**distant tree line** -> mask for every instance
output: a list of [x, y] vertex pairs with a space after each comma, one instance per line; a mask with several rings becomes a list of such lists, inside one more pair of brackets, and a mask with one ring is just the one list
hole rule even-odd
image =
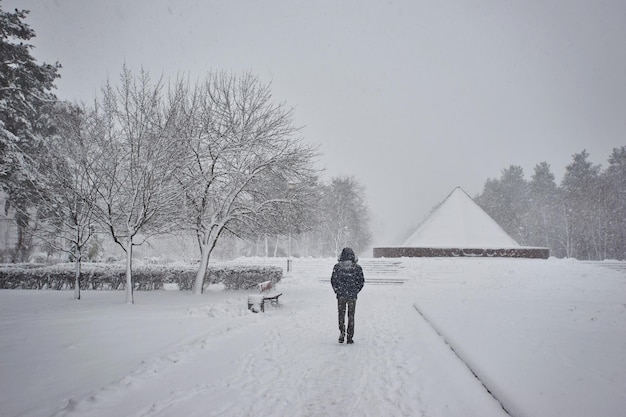
[[151, 237], [180, 233], [195, 236], [199, 251], [199, 265], [193, 292], [202, 292], [209, 260], [219, 241], [225, 238], [253, 241], [260, 236], [286, 236], [315, 254], [336, 253], [340, 245], [364, 247], [370, 243], [369, 226], [363, 188], [354, 178], [335, 179], [328, 185], [321, 183], [316, 165], [317, 149], [305, 143], [293, 121], [293, 110], [272, 100], [271, 89], [251, 74], [236, 75], [220, 72], [209, 72], [204, 79], [193, 83], [183, 77], [173, 81], [153, 80], [147, 71], [133, 72], [124, 67], [118, 84], [108, 81], [90, 106], [58, 101], [52, 92], [61, 65], [38, 65], [30, 53], [32, 47], [24, 43], [36, 35], [24, 21], [28, 11], [3, 12], [0, 7], [0, 141], [0, 186], [6, 196], [5, 213], [14, 219], [17, 235], [12, 261], [25, 262], [37, 244], [52, 252], [63, 251], [76, 262], [76, 297], [80, 298], [80, 262], [98, 246], [98, 235], [106, 234], [126, 255], [127, 302], [133, 303], [132, 267], [133, 249]]
[[525, 179], [523, 169], [519, 166], [511, 166], [503, 170], [499, 179], [488, 179], [481, 194], [474, 200], [499, 223], [501, 227], [522, 245], [548, 247], [552, 256], [574, 258], [582, 260], [626, 259], [626, 146], [614, 149], [608, 159], [608, 165], [605, 169], [589, 161], [589, 155], [585, 150], [573, 155], [572, 162], [567, 166], [561, 182], [557, 184], [549, 164], [544, 161], [536, 165], [530, 181]]
[[[338, 257], [343, 247], [350, 246], [359, 254], [369, 250], [372, 242], [372, 236], [370, 228], [370, 217], [365, 188], [355, 177], [333, 177], [329, 182], [319, 181], [315, 186], [315, 201], [303, 208], [303, 212], [298, 213], [308, 221], [292, 222], [294, 226], [289, 233], [275, 234], [264, 233], [246, 241], [227, 239], [221, 242], [220, 252], [223, 257], [239, 256], [300, 257]], [[308, 228], [302, 227], [308, 224]]]

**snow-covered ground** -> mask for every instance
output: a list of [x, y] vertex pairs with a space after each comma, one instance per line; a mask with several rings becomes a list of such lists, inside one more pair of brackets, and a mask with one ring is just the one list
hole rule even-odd
[[576, 261], [460, 258], [404, 260], [395, 275], [404, 285], [367, 285], [367, 278], [380, 273], [369, 271], [363, 259], [366, 284], [357, 304], [355, 345], [337, 344], [335, 298], [323, 269], [289, 273], [278, 286], [282, 304], [257, 315], [246, 310], [249, 291], [225, 291], [216, 286], [200, 297], [177, 291], [137, 292], [135, 305], [125, 305], [123, 293], [84, 291], [82, 301], [73, 300], [70, 291], [0, 291], [0, 416], [310, 416], [507, 416], [623, 416], [626, 409], [626, 272]]

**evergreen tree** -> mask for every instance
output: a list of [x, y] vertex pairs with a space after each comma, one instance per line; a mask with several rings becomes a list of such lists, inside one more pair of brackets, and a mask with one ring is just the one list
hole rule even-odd
[[603, 178], [608, 188], [607, 197], [608, 233], [607, 256], [613, 259], [626, 260], [626, 145], [620, 148], [615, 148], [608, 159], [609, 165], [607, 169], [603, 174]]
[[523, 169], [519, 166], [511, 166], [502, 171], [501, 179], [488, 179], [485, 184], [482, 195], [478, 196], [475, 201], [512, 237], [522, 245], [528, 240], [528, 232], [524, 220], [529, 208], [528, 193], [528, 185], [524, 177]]
[[28, 231], [30, 220], [29, 196], [32, 192], [22, 163], [25, 155], [33, 155], [38, 149], [37, 131], [39, 127], [38, 123], [45, 112], [46, 105], [54, 101], [55, 97], [52, 93], [60, 65], [38, 64], [31, 54], [33, 46], [25, 43], [35, 37], [35, 32], [24, 21], [28, 13], [25, 9], [12, 12], [4, 12], [0, 5], [0, 185], [7, 194], [7, 203], [5, 210], [13, 207], [18, 231], [17, 241], [13, 261], [26, 261], [30, 245]]
[[563, 223], [559, 208], [561, 207], [559, 190], [549, 164], [546, 162], [542, 162], [536, 165], [529, 186], [529, 209], [526, 220], [526, 223], [529, 230], [529, 237], [528, 244], [535, 246], [548, 247], [553, 256], [563, 256], [565, 255], [560, 244], [559, 233]]
[[502, 221], [504, 218], [501, 213], [502, 199], [502, 193], [500, 187], [500, 180], [493, 178], [488, 178], [483, 187], [483, 192], [474, 198], [475, 202], [485, 210], [502, 228]]
[[574, 155], [558, 187], [547, 161], [536, 165], [531, 181], [525, 185], [521, 168], [512, 166], [504, 170], [500, 179], [488, 179], [481, 194], [474, 200], [522, 245], [548, 246], [553, 256], [583, 259], [626, 259], [626, 146], [614, 149], [609, 158], [609, 167], [603, 173], [600, 165], [595, 165], [588, 160], [589, 155], [585, 150]]
[[513, 165], [503, 171], [500, 182], [504, 197], [503, 201], [504, 205], [503, 209], [504, 221], [506, 226], [505, 230], [520, 244], [526, 244], [528, 240], [528, 231], [524, 220], [529, 209], [528, 184], [524, 177], [524, 173], [522, 167]]
[[573, 162], [568, 165], [561, 184], [565, 207], [566, 232], [568, 237], [567, 252], [569, 257], [574, 257], [578, 259], [601, 259], [604, 245], [602, 240], [606, 231], [603, 220], [602, 191], [599, 180], [600, 166], [594, 165], [587, 159], [589, 155], [584, 149], [581, 153], [573, 155]]

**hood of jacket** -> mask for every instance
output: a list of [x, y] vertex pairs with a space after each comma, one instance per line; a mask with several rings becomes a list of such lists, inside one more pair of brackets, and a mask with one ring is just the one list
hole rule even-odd
[[340, 256], [338, 260], [341, 262], [343, 261], [347, 261], [356, 262], [356, 257], [354, 252], [351, 248], [347, 247], [342, 250], [342, 251]]

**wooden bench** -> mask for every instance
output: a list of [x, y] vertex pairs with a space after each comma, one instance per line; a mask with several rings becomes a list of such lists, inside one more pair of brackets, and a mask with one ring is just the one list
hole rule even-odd
[[277, 293], [279, 294], [264, 295], [263, 298], [262, 309], [263, 311], [263, 307], [266, 301], [269, 301], [272, 306], [276, 306], [279, 305], [279, 301], [278, 298], [283, 294], [281, 293]]
[[252, 295], [248, 297], [248, 309], [257, 312], [255, 309], [257, 305], [261, 312], [264, 312], [265, 304], [268, 300], [272, 306], [279, 306], [279, 298], [283, 293], [270, 293], [274, 286], [274, 283], [270, 281], [266, 281], [257, 285], [260, 291], [260, 295]]

